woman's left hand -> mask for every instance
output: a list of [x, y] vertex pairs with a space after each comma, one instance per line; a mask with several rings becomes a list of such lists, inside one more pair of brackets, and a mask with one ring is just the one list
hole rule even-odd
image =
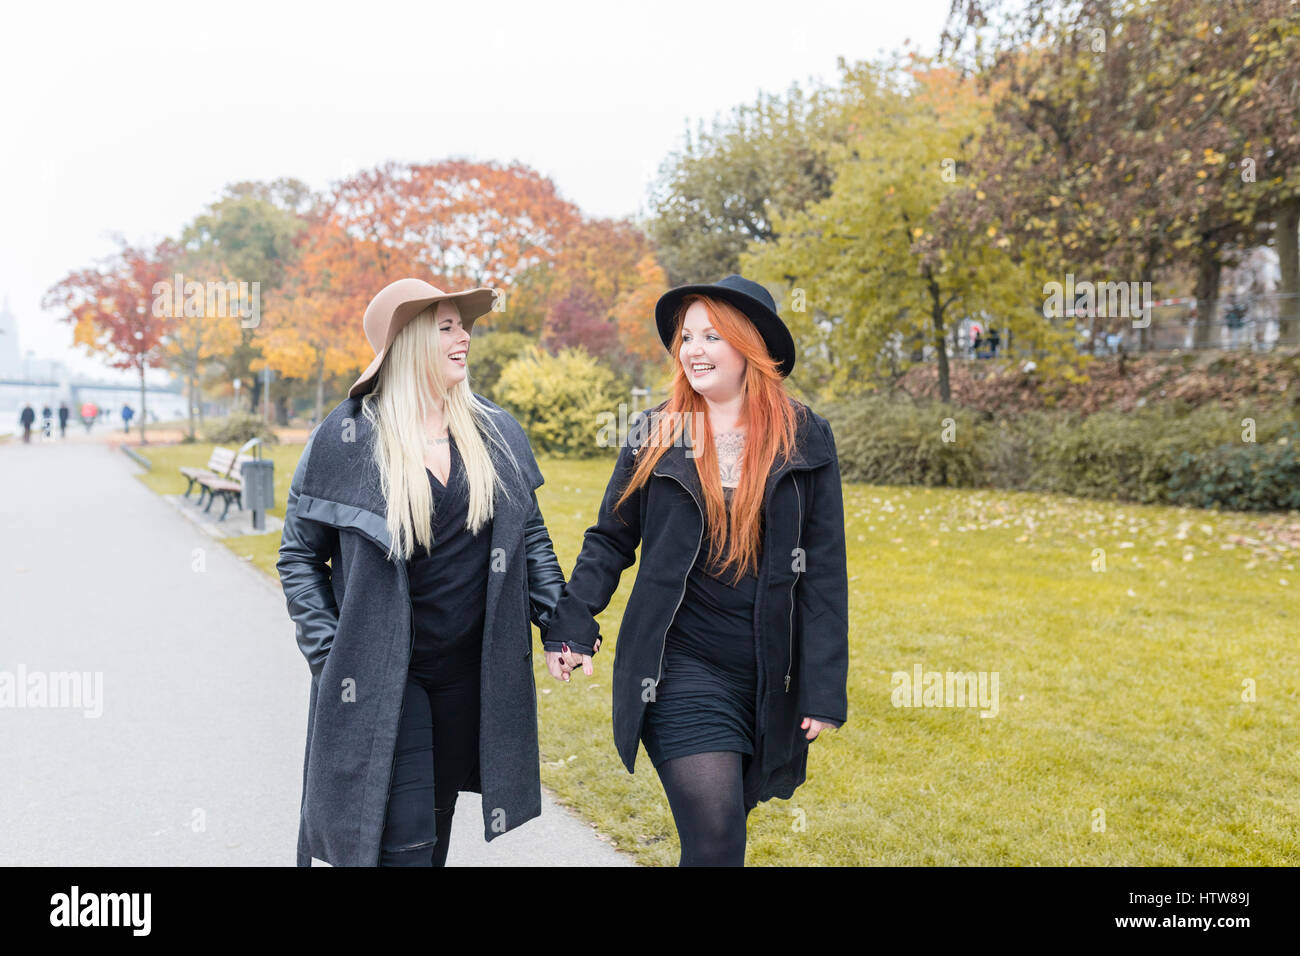
[[825, 729], [836, 729], [839, 725], [822, 721], [809, 717], [805, 717], [800, 725], [801, 729], [807, 730], [806, 738], [811, 741], [816, 739], [820, 732]]

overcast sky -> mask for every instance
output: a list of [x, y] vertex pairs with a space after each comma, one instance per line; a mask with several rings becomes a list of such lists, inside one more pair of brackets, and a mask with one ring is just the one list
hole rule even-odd
[[22, 351], [70, 361], [79, 372], [100, 367], [71, 349], [71, 327], [40, 311], [42, 293], [68, 273], [112, 252], [114, 232], [140, 244], [175, 234], [231, 181], [297, 177], [314, 188], [388, 160], [423, 162], [455, 156], [526, 163], [554, 180], [561, 194], [594, 216], [636, 215], [660, 161], [680, 143], [684, 126], [810, 78], [835, 79], [837, 57], [870, 60], [909, 41], [924, 52], [934, 51], [949, 0], [898, 0], [604, 3], [568, 2], [255, 2], [173, 3], [6, 3], [0, 15], [0, 291], [18, 317]]

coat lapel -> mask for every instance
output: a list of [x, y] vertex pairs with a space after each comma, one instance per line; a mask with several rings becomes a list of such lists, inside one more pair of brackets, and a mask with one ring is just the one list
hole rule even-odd
[[[354, 529], [387, 553], [392, 543], [386, 521], [387, 507], [380, 484], [378, 469], [370, 455], [373, 427], [361, 410], [359, 397], [340, 404], [337, 419], [331, 414], [321, 425], [313, 439], [311, 476], [298, 501], [298, 512], [304, 517], [337, 527]], [[498, 492], [491, 532], [492, 555], [508, 560], [531, 512], [531, 486], [523, 465], [517, 467], [492, 439], [484, 439], [506, 493]], [[490, 573], [487, 593], [490, 605], [500, 591], [502, 575]], [[527, 449], [512, 447], [515, 458], [521, 462], [528, 461]], [[511, 442], [512, 431], [502, 426], [501, 431], [507, 443]]]
[[359, 399], [347, 399], [322, 421], [311, 436], [311, 461], [297, 505], [298, 513], [308, 519], [336, 527], [355, 530], [387, 553], [391, 543], [377, 469], [369, 452], [372, 427], [361, 411]]

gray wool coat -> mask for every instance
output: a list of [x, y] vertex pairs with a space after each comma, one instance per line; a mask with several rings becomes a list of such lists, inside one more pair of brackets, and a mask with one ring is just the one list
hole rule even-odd
[[[313, 431], [293, 476], [278, 567], [300, 646], [312, 670], [296, 865], [309, 867], [313, 857], [337, 866], [377, 866], [413, 636], [406, 562], [387, 560], [386, 508], [370, 453], [373, 430], [356, 397], [341, 402]], [[539, 758], [525, 528], [536, 507], [535, 489], [544, 482], [522, 427], [505, 410], [479, 397], [492, 412], [514, 460], [508, 460], [491, 440], [486, 442], [508, 494], [498, 495], [492, 523], [481, 671], [480, 770], [467, 789], [483, 794], [484, 837], [489, 841], [541, 814]]]

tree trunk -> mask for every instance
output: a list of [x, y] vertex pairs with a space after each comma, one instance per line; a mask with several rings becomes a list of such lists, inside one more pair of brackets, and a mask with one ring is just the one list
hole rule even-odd
[[932, 305], [933, 340], [937, 350], [937, 356], [940, 399], [945, 403], [950, 402], [951, 398], [948, 356], [943, 314], [943, 309], [940, 303], [940, 289], [937, 282], [932, 278], [928, 278], [928, 283]]
[[142, 358], [139, 366], [140, 372], [140, 435], [141, 445], [148, 445], [146, 433], [146, 420], [147, 416], [146, 401], [145, 366], [144, 360]]
[[1194, 332], [1193, 348], [1210, 348], [1212, 324], [1217, 314], [1219, 285], [1222, 266], [1217, 245], [1211, 243], [1208, 237], [1204, 237], [1200, 248], [1198, 273], [1196, 290], [1197, 306], [1197, 320]]
[[189, 436], [192, 440], [197, 438], [197, 431], [194, 417], [195, 413], [196, 399], [196, 386], [194, 370], [191, 367], [187, 380], [187, 418], [189, 425]]
[[315, 404], [313, 424], [318, 423], [322, 420], [323, 413], [324, 391], [324, 362], [322, 356], [317, 365]]
[[[1142, 353], [1148, 351], [1150, 344], [1150, 326], [1154, 319], [1151, 303], [1144, 297], [1141, 302], [1146, 310], [1145, 318], [1146, 324], [1138, 327], [1135, 345], [1135, 352]], [[1147, 282], [1151, 283], [1150, 288], [1154, 289], [1154, 283], [1150, 268], [1146, 266], [1139, 275], [1139, 289], [1143, 290], [1143, 296], [1148, 287]]]
[[1300, 197], [1284, 205], [1279, 211], [1276, 225], [1277, 233], [1277, 249], [1280, 266], [1279, 345], [1300, 345]]

